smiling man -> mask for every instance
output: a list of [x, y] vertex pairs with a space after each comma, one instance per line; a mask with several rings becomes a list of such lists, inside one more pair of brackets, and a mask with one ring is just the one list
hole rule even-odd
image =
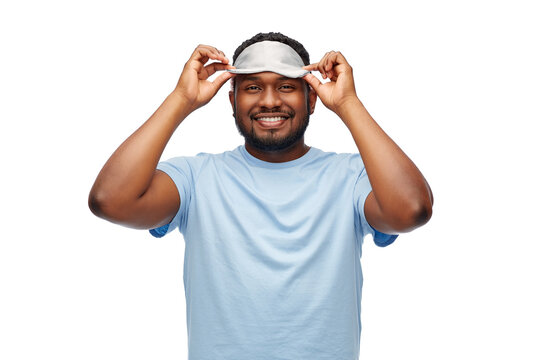
[[[230, 92], [231, 102], [233, 106], [238, 129], [246, 141], [246, 146], [251, 147], [253, 151], [263, 150], [262, 157], [265, 152], [273, 152], [290, 148], [291, 146], [299, 143], [303, 136], [309, 121], [309, 116], [313, 109], [307, 98], [310, 93], [313, 98], [310, 103], [315, 104], [314, 93], [303, 89], [306, 85], [303, 80], [287, 78], [271, 72], [266, 72], [251, 76], [240, 76], [238, 90]], [[280, 96], [271, 95], [275, 88], [279, 91]], [[264, 88], [270, 86], [270, 91]]]
[[[433, 199], [429, 185], [413, 163], [373, 120], [356, 95], [351, 67], [341, 53], [330, 51], [317, 63], [310, 64], [308, 53], [300, 43], [279, 33], [256, 34], [236, 50], [231, 66], [224, 53], [211, 46], [199, 45], [186, 64], [175, 89], [151, 117], [116, 150], [100, 172], [90, 193], [89, 206], [96, 215], [124, 226], [149, 230], [153, 236], [160, 237], [176, 229], [183, 234], [185, 242], [184, 281], [186, 296], [189, 356], [190, 360], [225, 359], [229, 360], [281, 359], [353, 360], [359, 357], [362, 274], [360, 263], [362, 240], [368, 233], [380, 247], [393, 243], [400, 232], [408, 232], [426, 223], [431, 216]], [[237, 128], [245, 139], [245, 144], [221, 154], [200, 154], [194, 157], [178, 157], [159, 163], [164, 148], [178, 126], [189, 114], [210, 101], [224, 83], [230, 79], [232, 86], [229, 96]], [[351, 154], [328, 153], [304, 144], [304, 134], [318, 98], [349, 128], [359, 152]], [[212, 82], [206, 80], [217, 71], [224, 71]], [[319, 72], [326, 82], [319, 81], [311, 71]]]

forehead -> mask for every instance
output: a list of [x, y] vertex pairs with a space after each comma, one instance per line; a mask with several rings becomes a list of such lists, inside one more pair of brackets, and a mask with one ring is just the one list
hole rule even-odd
[[253, 82], [251, 81], [258, 82], [264, 82], [271, 83], [284, 81], [301, 83], [304, 80], [300, 78], [291, 78], [272, 72], [260, 72], [260, 73], [236, 75], [236, 82], [241, 83], [246, 81]]

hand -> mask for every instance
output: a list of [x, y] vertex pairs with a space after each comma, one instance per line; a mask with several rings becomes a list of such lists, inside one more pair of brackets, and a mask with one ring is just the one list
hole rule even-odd
[[322, 59], [317, 63], [304, 66], [304, 69], [312, 71], [319, 71], [323, 78], [331, 80], [325, 83], [321, 83], [318, 78], [311, 74], [304, 75], [304, 79], [311, 85], [325, 106], [339, 115], [340, 110], [349, 100], [359, 101], [355, 90], [352, 67], [348, 63], [345, 58], [340, 52], [330, 51], [324, 55]]
[[[185, 65], [177, 85], [173, 92], [185, 100], [189, 108], [189, 113], [206, 104], [210, 101], [225, 82], [235, 75], [226, 71], [220, 75], [212, 82], [207, 79], [216, 72], [228, 69], [234, 69], [234, 67], [228, 64], [229, 61], [223, 52], [211, 46], [203, 45], [199, 45], [195, 50]], [[204, 66], [210, 60], [217, 60], [214, 62]]]

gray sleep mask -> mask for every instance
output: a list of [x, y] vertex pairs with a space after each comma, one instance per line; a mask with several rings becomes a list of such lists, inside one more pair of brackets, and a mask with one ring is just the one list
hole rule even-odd
[[226, 70], [235, 74], [249, 74], [269, 71], [291, 78], [301, 78], [310, 72], [302, 68], [304, 64], [301, 58], [293, 48], [280, 42], [274, 41], [261, 41], [246, 47], [239, 55], [233, 65], [237, 68], [235, 69]]

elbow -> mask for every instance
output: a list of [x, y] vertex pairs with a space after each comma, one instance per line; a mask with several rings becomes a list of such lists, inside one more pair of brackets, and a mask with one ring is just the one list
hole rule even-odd
[[403, 233], [409, 232], [424, 225], [431, 219], [432, 215], [432, 205], [431, 201], [421, 202], [413, 203], [407, 206], [403, 207], [393, 226], [396, 232]]
[[115, 222], [120, 220], [122, 211], [120, 206], [121, 202], [114, 196], [103, 191], [97, 191], [93, 188], [89, 195], [88, 200], [88, 206], [91, 212], [98, 217], [110, 221]]
[[417, 204], [412, 210], [410, 216], [412, 225], [416, 228], [424, 225], [431, 219], [432, 215], [432, 206], [431, 202], [427, 203]]
[[105, 211], [106, 206], [105, 204], [106, 202], [104, 198], [100, 193], [93, 191], [91, 191], [88, 198], [88, 206], [91, 212], [98, 217], [103, 218], [105, 217]]
[[132, 228], [145, 229], [149, 228], [147, 225], [142, 225], [134, 220], [134, 213], [133, 209], [135, 206], [134, 202], [129, 201], [113, 193], [105, 191], [94, 191], [94, 188], [90, 193], [88, 199], [88, 206], [91, 212], [98, 217], [112, 223]]

